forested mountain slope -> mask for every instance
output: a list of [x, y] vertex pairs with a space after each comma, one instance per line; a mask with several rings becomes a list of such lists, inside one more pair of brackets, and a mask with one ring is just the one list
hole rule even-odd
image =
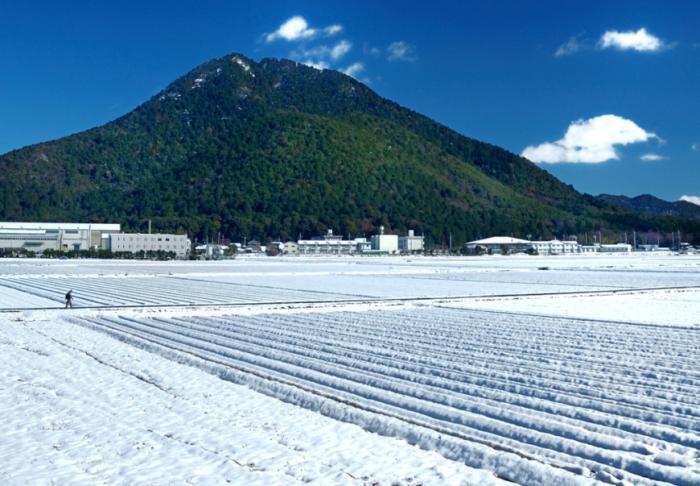
[[451, 233], [456, 243], [491, 234], [531, 235], [540, 238], [600, 229], [668, 229], [682, 224], [686, 232], [700, 234], [698, 224], [636, 213], [579, 193], [525, 159], [492, 145], [467, 138], [432, 120], [381, 97], [361, 83], [337, 71], [320, 71], [288, 60], [264, 59], [257, 63], [239, 54], [232, 54], [201, 65], [128, 114], [106, 125], [50, 142], [30, 146], [0, 156], [0, 198], [3, 220], [67, 220], [120, 222], [131, 230], [144, 229], [144, 220], [152, 219], [158, 231], [184, 231], [202, 238], [220, 231], [233, 238], [292, 238], [315, 235], [330, 227], [344, 235], [360, 235], [374, 231], [381, 223], [391, 231], [413, 228], [439, 243]]

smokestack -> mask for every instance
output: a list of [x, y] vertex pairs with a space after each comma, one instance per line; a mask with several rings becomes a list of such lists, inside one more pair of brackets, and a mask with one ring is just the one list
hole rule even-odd
[[151, 221], [152, 220], [148, 219], [148, 233], [150, 236], [151, 232]]

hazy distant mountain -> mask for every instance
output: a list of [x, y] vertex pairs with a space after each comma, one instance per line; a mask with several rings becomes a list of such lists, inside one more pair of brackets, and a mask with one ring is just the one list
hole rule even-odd
[[631, 198], [626, 196], [602, 194], [597, 197], [602, 200], [610, 204], [636, 211], [660, 215], [663, 215], [700, 221], [700, 206], [686, 201], [675, 201], [671, 202], [663, 200], [652, 195], [646, 194]]
[[[7, 220], [81, 220], [121, 222], [128, 229], [143, 229], [145, 219], [152, 219], [158, 231], [185, 231], [202, 237], [220, 231], [233, 238], [297, 237], [319, 234], [329, 227], [346, 236], [373, 232], [381, 223], [390, 231], [413, 228], [439, 243], [451, 234], [455, 243], [494, 234], [542, 237], [601, 229], [660, 228], [678, 226], [669, 219], [637, 214], [575, 191], [529, 161], [496, 146], [467, 138], [421, 115], [382, 98], [360, 82], [337, 71], [321, 71], [287, 60], [265, 59], [257, 63], [238, 53], [202, 64], [128, 114], [108, 124], [67, 137], [13, 151], [0, 157], [0, 184], [1, 218]], [[685, 229], [700, 235], [700, 224]]]

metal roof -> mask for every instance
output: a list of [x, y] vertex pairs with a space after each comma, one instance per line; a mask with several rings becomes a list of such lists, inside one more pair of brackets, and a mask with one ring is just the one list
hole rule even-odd
[[501, 236], [495, 236], [489, 238], [468, 242], [467, 245], [497, 245], [520, 244], [530, 244], [530, 241], [511, 237]]
[[0, 222], [0, 230], [81, 230], [104, 231], [120, 231], [120, 224], [105, 224], [81, 223], [59, 222]]

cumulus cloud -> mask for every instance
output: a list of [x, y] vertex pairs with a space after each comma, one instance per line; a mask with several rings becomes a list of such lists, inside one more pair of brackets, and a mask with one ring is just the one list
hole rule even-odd
[[387, 48], [387, 59], [390, 61], [403, 61], [412, 62], [416, 60], [415, 50], [414, 46], [403, 41], [395, 41], [390, 44]]
[[314, 38], [321, 33], [327, 36], [335, 35], [343, 30], [342, 25], [334, 24], [319, 30], [319, 29], [310, 27], [305, 18], [297, 15], [290, 18], [280, 25], [276, 31], [265, 35], [265, 40], [269, 43], [281, 39], [288, 41], [296, 41]]
[[348, 66], [344, 69], [343, 68], [342, 72], [349, 76], [357, 78], [357, 75], [363, 71], [364, 71], [364, 64], [360, 62], [356, 62]]
[[685, 201], [693, 204], [700, 205], [700, 196], [683, 195], [678, 199], [681, 201]]
[[640, 157], [640, 160], [647, 161], [658, 161], [666, 159], [666, 157], [656, 154], [652, 153], [648, 153], [643, 155]]
[[633, 50], [641, 52], [653, 52], [661, 50], [665, 46], [663, 41], [657, 37], [647, 32], [645, 28], [641, 28], [635, 32], [631, 31], [622, 32], [611, 30], [604, 33], [601, 37], [598, 44], [601, 49], [614, 48], [621, 50]]
[[306, 20], [300, 16], [293, 16], [282, 24], [279, 27], [276, 31], [266, 35], [266, 41], [271, 42], [280, 39], [291, 41], [310, 38], [315, 36], [317, 32], [316, 29], [310, 28]]
[[534, 146], [527, 146], [520, 155], [536, 163], [598, 163], [620, 158], [615, 146], [648, 141], [653, 138], [658, 138], [655, 134], [644, 130], [632, 121], [615, 115], [607, 114], [584, 120], [580, 119], [570, 124], [563, 138], [554, 142], [547, 142]]
[[561, 57], [570, 55], [578, 52], [583, 49], [580, 40], [580, 36], [572, 36], [563, 44], [557, 49], [555, 53], [555, 57]]

